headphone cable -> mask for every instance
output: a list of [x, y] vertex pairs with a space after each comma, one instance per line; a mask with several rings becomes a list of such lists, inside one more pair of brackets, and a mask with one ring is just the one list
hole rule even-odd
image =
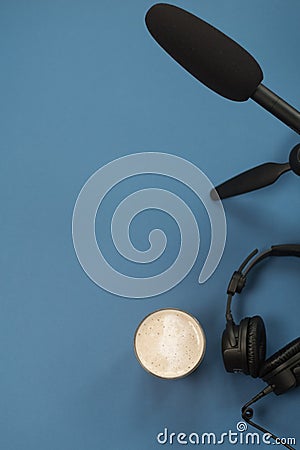
[[243, 406], [241, 412], [242, 410], [242, 418], [250, 425], [262, 432], [266, 434], [269, 434], [272, 439], [276, 441], [276, 443], [280, 442], [280, 444], [284, 446], [290, 450], [295, 450], [295, 448], [286, 443], [283, 443], [280, 438], [261, 426], [255, 423], [251, 420], [254, 414], [253, 408], [248, 407], [270, 393], [274, 391], [274, 386], [268, 386], [259, 393]]

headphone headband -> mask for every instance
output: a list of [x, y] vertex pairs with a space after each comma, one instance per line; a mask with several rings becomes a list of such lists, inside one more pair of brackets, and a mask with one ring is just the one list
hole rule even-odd
[[237, 271], [235, 271], [229, 284], [228, 288], [227, 293], [233, 295], [237, 292], [240, 293], [245, 285], [247, 275], [251, 270], [254, 267], [260, 262], [270, 256], [289, 256], [300, 257], [300, 244], [286, 244], [282, 245], [274, 245], [269, 249], [265, 251], [260, 253], [248, 266], [244, 272], [243, 271], [244, 269], [251, 260], [258, 252], [257, 248], [245, 259]]
[[298, 244], [286, 244], [284, 245], [275, 245], [271, 247], [272, 251], [272, 256], [291, 256], [300, 257], [300, 245]]
[[246, 278], [246, 276], [254, 266], [267, 257], [272, 256], [291, 256], [300, 257], [300, 245], [298, 244], [285, 244], [283, 245], [276, 245], [272, 246], [269, 250], [263, 252], [255, 258], [245, 271], [244, 275]]
[[[246, 279], [249, 272], [260, 262], [268, 257], [273, 256], [289, 256], [300, 257], [300, 244], [284, 244], [282, 245], [274, 245], [268, 250], [264, 251], [257, 255], [259, 249], [255, 249], [243, 262], [237, 271], [234, 272], [230, 281], [227, 289], [228, 299], [226, 312], [226, 316], [227, 320], [232, 320], [231, 309], [231, 301], [233, 296], [237, 293], [241, 293], [246, 283]], [[255, 254], [257, 256], [254, 258]], [[249, 262], [253, 259], [251, 263]]]

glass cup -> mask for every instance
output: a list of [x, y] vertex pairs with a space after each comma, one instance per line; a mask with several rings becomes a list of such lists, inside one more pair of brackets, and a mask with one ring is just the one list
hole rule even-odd
[[143, 368], [150, 373], [158, 377], [166, 379], [175, 379], [185, 377], [194, 371], [200, 364], [204, 356], [206, 347], [206, 338], [202, 327], [196, 318], [190, 314], [179, 309], [168, 308], [155, 311], [145, 317], [137, 328], [134, 338], [134, 348], [137, 359]]

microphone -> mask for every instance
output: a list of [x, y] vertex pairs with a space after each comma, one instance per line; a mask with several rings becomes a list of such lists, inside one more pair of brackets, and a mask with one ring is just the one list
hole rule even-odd
[[280, 444], [284, 446], [290, 450], [295, 450], [295, 448], [291, 446], [288, 443], [284, 443], [280, 438], [261, 426], [255, 423], [251, 420], [254, 414], [253, 408], [249, 408], [249, 406], [256, 402], [265, 396], [274, 391], [274, 386], [269, 385], [260, 392], [255, 396], [247, 403], [242, 407], [242, 418], [249, 424], [265, 434], [269, 434], [276, 443], [280, 442]]
[[173, 5], [160, 3], [153, 6], [148, 10], [145, 19], [146, 25], [151, 35], [169, 55], [197, 79], [206, 86], [227, 99], [240, 102], [252, 99], [300, 135], [300, 113], [285, 101], [262, 84], [263, 73], [257, 61], [243, 48], [233, 40], [203, 20], [188, 12]]

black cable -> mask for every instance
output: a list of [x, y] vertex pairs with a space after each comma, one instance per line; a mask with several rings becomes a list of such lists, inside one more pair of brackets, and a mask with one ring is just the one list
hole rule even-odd
[[261, 426], [255, 423], [251, 420], [254, 414], [254, 413], [253, 409], [248, 407], [270, 393], [273, 392], [274, 388], [273, 386], [269, 386], [264, 389], [258, 394], [242, 407], [242, 418], [250, 425], [262, 432], [266, 434], [269, 434], [276, 443], [280, 442], [280, 444], [284, 446], [290, 450], [294, 450], [296, 449], [288, 444], [281, 442], [280, 438]]

